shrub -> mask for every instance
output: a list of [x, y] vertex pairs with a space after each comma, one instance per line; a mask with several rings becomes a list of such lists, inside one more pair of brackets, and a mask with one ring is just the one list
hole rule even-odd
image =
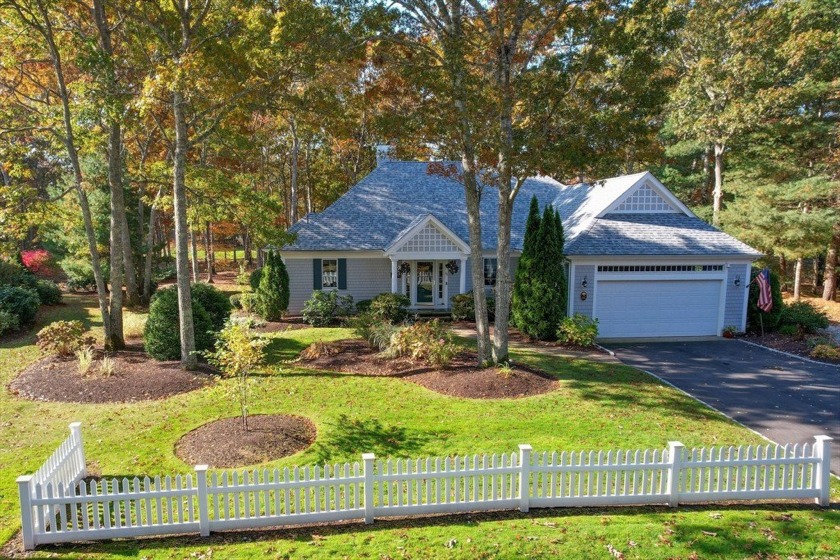
[[35, 319], [40, 302], [37, 293], [33, 290], [16, 286], [5, 286], [0, 288], [0, 311], [4, 311], [11, 314], [16, 315], [21, 326], [31, 324]]
[[[473, 291], [469, 291], [463, 294], [456, 294], [450, 298], [452, 319], [458, 321], [462, 320], [471, 321], [475, 321], [475, 308]], [[493, 319], [495, 315], [495, 300], [491, 295], [487, 295], [487, 299], [488, 319]]]
[[242, 293], [239, 301], [241, 309], [246, 312], [249, 313], [255, 312], [257, 303], [256, 294], [252, 293]]
[[263, 267], [259, 267], [253, 271], [250, 275], [249, 283], [251, 288], [255, 293], [258, 288], [262, 277], [263, 271]]
[[78, 350], [93, 343], [93, 340], [84, 336], [85, 328], [81, 321], [76, 320], [72, 321], [56, 321], [46, 326], [37, 333], [37, 345], [43, 354], [65, 357], [73, 356]]
[[370, 346], [381, 351], [389, 348], [392, 336], [401, 328], [387, 321], [383, 321], [374, 316], [372, 312], [368, 311], [352, 317], [348, 322], [348, 326], [352, 327], [355, 335], [367, 341]]
[[42, 249], [35, 249], [20, 252], [20, 258], [25, 268], [34, 274], [40, 273], [50, 275], [55, 273], [53, 258], [49, 251]]
[[779, 333], [784, 335], [791, 336], [796, 336], [800, 334], [797, 325], [788, 324], [786, 325], [781, 325], [778, 330]]
[[370, 308], [372, 301], [371, 299], [359, 300], [355, 305], [355, 309], [358, 314], [362, 314], [368, 312]]
[[388, 351], [393, 356], [408, 356], [415, 360], [423, 360], [435, 367], [446, 367], [457, 352], [457, 347], [454, 343], [452, 334], [448, 326], [436, 319], [431, 321], [416, 323], [410, 326], [399, 329], [393, 334]]
[[403, 321], [408, 317], [410, 301], [408, 297], [403, 294], [391, 293], [382, 293], [372, 299], [370, 305], [370, 312], [378, 319], [392, 323], [398, 323]]
[[246, 286], [250, 285], [250, 273], [246, 269], [244, 264], [239, 264], [239, 271], [237, 275], [235, 280], [237, 285]]
[[14, 314], [10, 313], [6, 311], [0, 311], [0, 336], [1, 336], [9, 332], [17, 330], [20, 326], [20, 322], [18, 316]]
[[572, 317], [567, 317], [562, 320], [557, 332], [558, 339], [565, 343], [584, 347], [594, 345], [596, 339], [598, 334], [598, 320], [586, 316], [576, 312]]
[[154, 272], [151, 279], [157, 283], [177, 278], [177, 269], [175, 265], [167, 265], [165, 266], [161, 266]]
[[266, 265], [263, 269], [256, 295], [257, 312], [265, 319], [269, 321], [277, 321], [281, 319], [288, 308], [289, 298], [289, 276], [281, 257], [273, 251], [269, 251], [267, 258]]
[[772, 272], [769, 274], [773, 306], [770, 312], [766, 313], [758, 309], [757, 305], [759, 294], [758, 282], [754, 281], [755, 277], [759, 273], [759, 269], [753, 268], [750, 278], [751, 282], [749, 286], [747, 321], [747, 327], [749, 332], [762, 332], [762, 324], [764, 331], [774, 331], [778, 328], [784, 304], [783, 303], [778, 275]]
[[[60, 266], [67, 278], [66, 284], [68, 289], [74, 291], [92, 291], [96, 290], [96, 284], [92, 266], [88, 260], [71, 258], [68, 258], [61, 261]], [[108, 268], [107, 264], [104, 260], [100, 263], [103, 268], [103, 274], [108, 278]]]
[[[147, 321], [143, 331], [144, 347], [147, 353], [154, 358], [160, 360], [176, 360], [181, 358], [177, 288], [173, 286], [157, 292], [152, 300]], [[193, 299], [192, 306], [196, 351], [206, 351], [212, 348], [214, 339], [212, 318], [199, 300]]]
[[35, 288], [40, 300], [41, 304], [46, 305], [56, 305], [60, 303], [62, 298], [62, 294], [60, 289], [56, 283], [45, 279], [38, 279], [36, 282]]
[[319, 290], [313, 292], [312, 296], [304, 304], [302, 312], [303, 320], [309, 324], [316, 327], [323, 327], [336, 323], [340, 317], [345, 317], [351, 314], [354, 309], [352, 296], [340, 296], [336, 290], [323, 291]]
[[782, 327], [791, 326], [796, 329], [796, 335], [802, 338], [806, 334], [812, 334], [821, 329], [828, 328], [829, 322], [826, 313], [818, 309], [808, 302], [802, 301], [797, 302], [793, 302], [784, 306], [781, 313], [780, 323]]
[[230, 296], [229, 301], [231, 305], [232, 308], [236, 309], [240, 309], [242, 308], [241, 299], [242, 294], [235, 294]]
[[213, 331], [217, 332], [224, 328], [226, 322], [231, 312], [232, 307], [227, 295], [211, 285], [202, 283], [191, 284], [191, 292], [193, 305], [197, 300], [210, 316]]
[[36, 289], [36, 277], [19, 264], [0, 260], [0, 286], [6, 286], [21, 287], [31, 289]]
[[840, 348], [827, 344], [819, 344], [812, 349], [810, 353], [810, 357], [822, 359], [840, 360]]

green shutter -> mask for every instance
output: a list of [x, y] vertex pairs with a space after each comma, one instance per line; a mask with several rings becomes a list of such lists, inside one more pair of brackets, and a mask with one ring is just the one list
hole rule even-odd
[[338, 289], [345, 290], [347, 289], [347, 259], [341, 258], [338, 261]]
[[322, 263], [321, 259], [313, 259], [313, 290], [322, 290]]

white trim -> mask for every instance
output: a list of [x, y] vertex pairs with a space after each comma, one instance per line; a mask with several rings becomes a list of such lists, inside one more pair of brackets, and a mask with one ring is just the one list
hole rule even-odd
[[725, 281], [727, 276], [719, 271], [695, 272], [639, 272], [629, 273], [621, 272], [619, 273], [598, 271], [596, 266], [596, 271], [599, 275], [599, 280], [604, 281], [657, 281], [661, 280], [665, 281], [702, 280], [718, 280]]
[[741, 320], [741, 326], [740, 328], [741, 332], [746, 332], [749, 297], [749, 289], [751, 284], [750, 280], [751, 272], [751, 264], [746, 265], [746, 274], [742, 276], [742, 286], [732, 286], [736, 289], [745, 290]]
[[[721, 281], [721, 285], [718, 314], [718, 325], [717, 336], [722, 336], [722, 332], [725, 325], [725, 310], [726, 298], [728, 287], [728, 273]], [[724, 273], [726, 273], [727, 268], [724, 268]]]
[[579, 264], [610, 265], [643, 265], [682, 264], [719, 264], [728, 262], [732, 264], [750, 264], [758, 258], [745, 255], [670, 255], [664, 256], [646, 255], [568, 255], [569, 260]]
[[689, 216], [696, 217], [696, 215], [684, 204], [663, 184], [651, 173], [647, 171], [632, 185], [617, 197], [614, 201], [598, 214], [594, 217], [599, 218], [612, 212], [628, 197], [635, 193], [642, 185], [647, 184], [668, 203], [677, 210]]
[[569, 260], [569, 275], [567, 288], [568, 292], [568, 296], [567, 312], [570, 317], [574, 314], [574, 289], [576, 280], [575, 273], [575, 264]]
[[[385, 249], [385, 254], [389, 255], [395, 254], [409, 241], [428, 224], [431, 223], [446, 237], [459, 248], [462, 253], [466, 254], [470, 254], [469, 245], [466, 243], [432, 214], [428, 214], [424, 219], [404, 233]], [[412, 258], [404, 255], [400, 254], [400, 258]], [[433, 254], [443, 254], [441, 253], [430, 253]]]

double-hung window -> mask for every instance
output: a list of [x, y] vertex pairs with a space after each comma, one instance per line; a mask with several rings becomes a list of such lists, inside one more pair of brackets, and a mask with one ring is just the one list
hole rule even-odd
[[496, 285], [497, 269], [497, 258], [486, 258], [483, 260], [484, 266], [484, 281], [485, 287], [493, 287]]
[[322, 259], [322, 280], [321, 284], [323, 289], [338, 288], [338, 259]]

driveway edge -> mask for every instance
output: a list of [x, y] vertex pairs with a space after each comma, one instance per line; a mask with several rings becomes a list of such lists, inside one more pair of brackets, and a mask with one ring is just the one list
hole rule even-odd
[[823, 366], [836, 366], [836, 364], [818, 361], [791, 353], [776, 349], [770, 347], [740, 339], [736, 339], [736, 341], [773, 352], [808, 363]]

